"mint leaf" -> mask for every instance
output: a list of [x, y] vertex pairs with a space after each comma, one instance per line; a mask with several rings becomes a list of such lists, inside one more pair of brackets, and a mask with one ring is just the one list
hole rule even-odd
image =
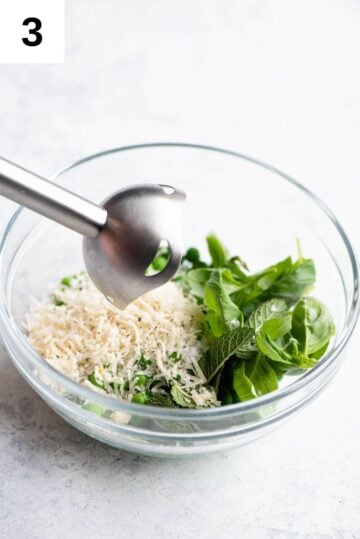
[[199, 365], [207, 381], [210, 381], [224, 365], [229, 358], [239, 352], [247, 352], [252, 350], [254, 346], [254, 329], [242, 327], [229, 330], [223, 335], [215, 340], [206, 354], [199, 360]]
[[177, 407], [174, 401], [170, 396], [161, 394], [159, 393], [152, 393], [149, 397], [146, 403], [146, 405], [158, 406], [163, 407]]
[[175, 403], [181, 407], [186, 408], [194, 408], [195, 406], [191, 398], [182, 391], [178, 384], [172, 384], [171, 390], [170, 391], [171, 395], [173, 398]]

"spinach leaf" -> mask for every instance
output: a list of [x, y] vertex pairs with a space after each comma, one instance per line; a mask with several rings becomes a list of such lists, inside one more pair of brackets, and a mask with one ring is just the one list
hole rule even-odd
[[246, 264], [240, 257], [236, 256], [231, 258], [228, 262], [227, 266], [235, 279], [236, 279], [241, 282], [240, 283], [245, 281], [248, 279], [248, 275], [244, 272], [244, 270], [248, 271], [247, 265]]
[[206, 239], [208, 248], [212, 261], [212, 266], [215, 268], [223, 268], [227, 266], [228, 257], [229, 257], [228, 253], [226, 249], [220, 241], [214, 234], [209, 234]]
[[264, 322], [269, 319], [277, 317], [281, 314], [283, 314], [288, 311], [287, 303], [281, 299], [275, 298], [267, 301], [261, 304], [250, 316], [246, 323], [250, 327], [254, 328], [255, 330], [259, 329]]
[[246, 374], [245, 369], [245, 361], [239, 359], [233, 371], [233, 389], [240, 402], [252, 399], [256, 397], [253, 384], [249, 378]]
[[218, 274], [223, 287], [227, 294], [230, 294], [238, 289], [239, 284], [234, 278], [232, 274], [229, 270], [225, 269], [220, 270], [211, 268], [195, 268], [197, 269], [190, 270], [187, 275], [187, 281], [190, 288], [192, 294], [200, 298], [204, 298], [206, 285], [212, 277], [213, 275]]
[[301, 352], [298, 346], [297, 340], [289, 333], [292, 326], [292, 317], [289, 313], [284, 316], [279, 318], [275, 318], [267, 320], [256, 333], [256, 343], [259, 350], [269, 359], [274, 362], [279, 363], [288, 369], [298, 368], [305, 369], [312, 367], [316, 362], [316, 360]]
[[233, 303], [222, 282], [221, 276], [218, 272], [214, 272], [205, 286], [204, 301], [207, 310], [206, 319], [210, 327], [212, 333], [215, 337], [219, 337], [225, 333], [231, 324], [233, 324], [241, 319], [242, 323], [242, 314], [238, 307]]
[[293, 356], [293, 360], [294, 368], [299, 369], [309, 369], [313, 367], [317, 363], [317, 359], [311, 356], [306, 356], [308, 355], [301, 353], [303, 352], [299, 352], [296, 356]]
[[311, 358], [319, 360], [317, 359], [319, 359], [325, 354], [328, 348], [329, 344], [330, 341], [329, 341], [325, 343], [323, 347], [319, 348], [315, 353], [314, 351], [311, 355]]
[[278, 389], [278, 381], [277, 374], [263, 354], [259, 353], [251, 360], [246, 362], [245, 365], [246, 374], [251, 381], [257, 395], [263, 395], [275, 390]]
[[254, 344], [254, 330], [251, 328], [240, 327], [227, 331], [224, 335], [214, 340], [214, 341], [205, 355], [199, 360], [199, 365], [207, 381], [210, 381], [224, 365], [229, 358], [240, 351], [249, 351], [253, 350]]
[[269, 299], [273, 299], [276, 295], [268, 292], [272, 285], [281, 277], [292, 269], [292, 261], [290, 256], [280, 262], [267, 268], [264, 270], [251, 276], [240, 286], [238, 291], [232, 294], [232, 300], [243, 310], [245, 314], [249, 314], [263, 302]]
[[292, 355], [290, 354], [282, 347], [272, 339], [270, 335], [267, 333], [266, 328], [262, 327], [256, 334], [256, 343], [258, 348], [265, 356], [273, 361], [281, 363], [289, 367], [289, 368], [293, 366], [293, 362]]
[[257, 353], [252, 359], [247, 361], [239, 359], [233, 371], [233, 379], [232, 386], [239, 400], [242, 401], [248, 400], [257, 396], [266, 394], [277, 389], [278, 387], [278, 379], [277, 374], [263, 354]]
[[287, 301], [293, 303], [298, 301], [302, 296], [310, 291], [315, 282], [315, 268], [313, 260], [309, 259], [303, 259], [305, 260], [300, 260], [294, 264], [290, 270], [286, 272], [278, 281], [274, 283], [268, 291], [268, 293], [274, 297], [285, 299]]
[[232, 295], [232, 300], [243, 310], [245, 314], [251, 314], [259, 305], [265, 301], [276, 298], [285, 300], [290, 305], [295, 303], [305, 294], [311, 289], [315, 281], [315, 267], [312, 259], [300, 259], [294, 264], [290, 256], [279, 263], [269, 267], [261, 272], [249, 277], [247, 281]]
[[270, 318], [263, 323], [260, 330], [268, 335], [271, 339], [276, 340], [280, 339], [290, 332], [292, 325], [292, 317], [291, 313], [286, 313], [281, 316]]
[[313, 297], [305, 297], [299, 301], [294, 310], [292, 317], [292, 334], [297, 339], [299, 346], [299, 350], [308, 356], [320, 352], [324, 353], [331, 338], [334, 334], [335, 328], [331, 314], [328, 310], [320, 301]]
[[209, 268], [198, 268], [189, 271], [187, 275], [187, 281], [190, 288], [192, 294], [200, 298], [204, 298], [206, 284], [209, 280], [214, 271], [213, 269]]
[[291, 366], [293, 363], [293, 359], [291, 354], [285, 350], [284, 346], [280, 344], [279, 340], [290, 332], [292, 320], [291, 314], [285, 313], [283, 316], [267, 319], [256, 332], [256, 343], [260, 351], [267, 357], [274, 361], [282, 363]]

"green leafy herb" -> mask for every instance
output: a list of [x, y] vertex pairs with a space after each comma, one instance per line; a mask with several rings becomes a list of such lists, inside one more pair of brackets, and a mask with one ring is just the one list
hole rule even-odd
[[179, 362], [182, 358], [182, 355], [175, 351], [171, 353], [169, 357], [172, 359], [173, 359], [174, 363], [175, 363]]
[[306, 355], [312, 355], [326, 350], [329, 342], [335, 331], [335, 327], [329, 311], [320, 301], [313, 297], [304, 297], [296, 306], [292, 315], [292, 334], [297, 339], [299, 346], [299, 350]]
[[146, 405], [165, 407], [178, 407], [175, 401], [171, 395], [166, 395], [161, 393], [157, 393], [150, 391], [142, 391], [137, 393], [133, 396], [132, 401], [134, 403]]
[[104, 383], [99, 381], [96, 377], [95, 373], [91, 373], [88, 377], [88, 380], [95, 386], [101, 389], [105, 389]]
[[253, 350], [254, 344], [254, 332], [252, 328], [241, 327], [229, 330], [219, 338], [215, 339], [205, 356], [200, 360], [199, 364], [208, 382], [212, 380], [217, 373], [224, 365], [229, 358], [242, 351], [247, 352]]
[[281, 314], [285, 313], [289, 310], [285, 301], [281, 299], [276, 298], [267, 301], [263, 303], [252, 313], [248, 319], [247, 324], [250, 327], [254, 328], [255, 330], [260, 328], [264, 322], [270, 319], [278, 317]]
[[290, 271], [285, 272], [279, 280], [273, 284], [269, 291], [269, 293], [275, 297], [284, 299], [292, 303], [298, 301], [302, 296], [310, 291], [315, 282], [315, 269], [314, 262], [310, 259], [303, 259], [305, 260], [300, 260], [293, 265]]
[[231, 325], [242, 320], [242, 313], [235, 303], [233, 303], [222, 282], [221, 276], [218, 272], [214, 272], [205, 286], [204, 300], [207, 310], [206, 319], [210, 327], [212, 333], [215, 337], [219, 337], [224, 334]]
[[180, 387], [177, 383], [173, 383], [170, 391], [171, 395], [172, 396], [175, 403], [179, 406], [185, 408], [193, 408], [194, 404], [191, 398], [187, 395], [185, 393]]
[[71, 287], [72, 280], [73, 280], [75, 276], [68, 276], [61, 279], [61, 285], [67, 287]]
[[206, 237], [209, 252], [212, 260], [212, 267], [217, 268], [223, 268], [227, 266], [229, 256], [227, 251], [223, 245], [219, 240], [214, 234], [211, 234]]
[[177, 407], [176, 403], [174, 401], [170, 396], [159, 393], [152, 393], [147, 402], [145, 403], [148, 405], [164, 407]]
[[151, 360], [147, 358], [142, 354], [139, 359], [138, 362], [139, 367], [144, 370], [146, 370], [147, 367], [152, 364], [152, 362]]
[[292, 360], [292, 356], [279, 344], [275, 341], [263, 326], [256, 334], [256, 343], [258, 348], [265, 356], [273, 361], [278, 362], [284, 364], [289, 367], [294, 366]]
[[187, 283], [193, 295], [203, 299], [205, 294], [206, 285], [215, 276], [221, 283], [223, 288], [228, 295], [238, 290], [239, 283], [230, 270], [225, 268], [221, 270], [212, 268], [206, 268], [205, 267], [194, 269], [189, 271], [187, 275]]
[[244, 280], [238, 290], [233, 294], [232, 299], [244, 312], [247, 315], [251, 314], [255, 308], [265, 301], [275, 298], [275, 294], [272, 294], [270, 290], [272, 285], [283, 276], [286, 272], [290, 272], [292, 267], [292, 259], [289, 257], [274, 265], [270, 266], [264, 270], [253, 275]]
[[211, 263], [202, 262], [198, 249], [190, 248], [185, 256], [181, 270], [181, 281], [187, 292], [193, 294], [204, 310], [204, 327], [202, 331], [210, 346], [199, 363], [207, 382], [212, 385], [223, 404], [243, 401], [276, 390], [280, 379], [287, 373], [310, 368], [323, 356], [335, 331], [334, 322], [327, 308], [315, 298], [306, 296], [314, 286], [316, 275], [314, 260], [304, 258], [300, 245], [297, 239], [298, 261], [288, 257], [251, 275], [246, 264], [239, 256], [231, 256], [216, 235], [212, 234], [206, 238]]
[[259, 353], [253, 358], [246, 362], [246, 372], [253, 385], [256, 395], [263, 395], [277, 389], [278, 387], [278, 380], [277, 375], [270, 363], [264, 355]]
[[245, 361], [241, 359], [237, 363], [233, 371], [233, 389], [239, 401], [243, 401], [251, 399], [255, 397], [256, 395], [254, 391], [252, 382], [246, 374], [245, 369]]
[[66, 303], [62, 300], [56, 296], [54, 294], [53, 299], [53, 301], [54, 305], [58, 307], [66, 305]]

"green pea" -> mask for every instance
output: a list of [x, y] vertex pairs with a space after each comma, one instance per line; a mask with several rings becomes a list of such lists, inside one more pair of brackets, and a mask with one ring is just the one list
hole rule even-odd
[[166, 266], [168, 259], [169, 258], [165, 255], [160, 255], [153, 260], [152, 265], [153, 269], [159, 271], [163, 270]]
[[148, 392], [143, 392], [135, 394], [132, 398], [132, 402], [139, 404], [146, 404], [149, 400], [150, 397]]
[[135, 379], [135, 384], [140, 387], [146, 386], [148, 382], [149, 378], [147, 375], [137, 375]]
[[193, 263], [195, 263], [199, 261], [200, 259], [200, 254], [198, 249], [194, 248], [189, 248], [187, 252], [186, 253], [184, 258], [188, 260]]

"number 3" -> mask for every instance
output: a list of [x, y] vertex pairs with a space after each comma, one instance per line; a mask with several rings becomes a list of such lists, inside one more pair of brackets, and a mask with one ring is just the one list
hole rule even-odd
[[32, 23], [35, 25], [34, 28], [29, 29], [29, 35], [31, 35], [35, 36], [35, 39], [31, 40], [28, 38], [22, 38], [23, 43], [26, 45], [31, 47], [40, 45], [43, 39], [43, 38], [42, 34], [38, 31], [41, 29], [42, 25], [40, 19], [33, 17], [28, 17], [30, 18], [26, 18], [23, 22], [23, 26], [27, 26]]

